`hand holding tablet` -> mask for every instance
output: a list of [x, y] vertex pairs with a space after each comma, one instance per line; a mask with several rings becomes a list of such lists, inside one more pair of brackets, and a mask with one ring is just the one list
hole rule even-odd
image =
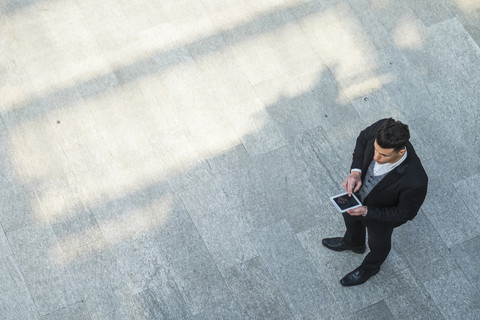
[[362, 204], [358, 199], [353, 193], [350, 197], [347, 192], [345, 192], [340, 194], [330, 197], [330, 199], [335, 207], [336, 207], [338, 211], [342, 213], [355, 208], [362, 206]]

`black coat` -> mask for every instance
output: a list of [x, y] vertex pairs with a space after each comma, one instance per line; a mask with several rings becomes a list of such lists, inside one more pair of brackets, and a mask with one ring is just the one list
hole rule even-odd
[[[368, 206], [368, 213], [364, 220], [372, 219], [402, 224], [414, 218], [419, 210], [425, 199], [427, 191], [428, 178], [424, 169], [410, 142], [407, 142], [406, 146], [407, 150], [407, 158], [398, 166], [386, 175], [371, 191], [363, 201], [363, 205]], [[351, 168], [362, 169], [362, 181], [363, 181], [374, 155], [374, 143], [377, 131], [386, 119], [382, 119], [367, 128], [361, 132], [357, 139]]]

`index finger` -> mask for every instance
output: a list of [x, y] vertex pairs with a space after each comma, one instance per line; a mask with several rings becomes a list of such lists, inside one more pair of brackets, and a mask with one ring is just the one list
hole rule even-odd
[[354, 184], [352, 183], [347, 183], [347, 188], [348, 196], [351, 197], [353, 189]]

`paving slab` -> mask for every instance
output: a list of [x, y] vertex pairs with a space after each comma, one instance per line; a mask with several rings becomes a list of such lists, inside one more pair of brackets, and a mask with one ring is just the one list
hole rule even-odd
[[407, 268], [393, 274], [395, 275], [385, 280], [386, 296], [384, 300], [395, 319], [443, 319], [441, 308], [434, 304], [431, 296], [429, 293], [417, 279], [418, 279], [411, 270]]
[[197, 314], [194, 318], [195, 320], [200, 319], [243, 319], [242, 315], [239, 308], [235, 302], [231, 301], [230, 303], [226, 303], [218, 306], [213, 309], [207, 310], [201, 313]]
[[8, 256], [10, 257], [5, 257], [1, 259], [2, 279], [2, 287], [0, 288], [1, 292], [7, 292], [14, 289], [21, 288], [22, 286], [26, 287], [23, 277], [13, 256]]
[[275, 281], [289, 304], [290, 309], [297, 318], [303, 315], [310, 317], [322, 314], [335, 312], [331, 307], [333, 300], [314, 265], [310, 262], [306, 253], [302, 250], [301, 245], [286, 220], [282, 220], [264, 228], [255, 230], [249, 234], [267, 268], [273, 276]]
[[3, 259], [13, 254], [11, 249], [7, 238], [3, 229], [0, 224], [0, 259]]
[[480, 278], [478, 256], [478, 250], [480, 242], [480, 238], [478, 237], [460, 244], [452, 249], [452, 254], [455, 258], [459, 266], [463, 271], [472, 286], [473, 285], [479, 292], [480, 284]]
[[[179, 195], [182, 200], [194, 223], [214, 258], [219, 268], [223, 270], [232, 266], [240, 262], [248, 260], [257, 255], [253, 246], [248, 238], [247, 233], [248, 227], [244, 225], [241, 212], [228, 209], [227, 205], [228, 200], [220, 186], [216, 184], [214, 178], [208, 171], [203, 171], [199, 177], [199, 180], [194, 182], [183, 190], [179, 191]], [[225, 228], [230, 228], [230, 231], [226, 232]]]
[[242, 143], [251, 155], [264, 154], [287, 145], [287, 140], [283, 137], [279, 128], [271, 118], [266, 107], [258, 98], [251, 102], [238, 105], [232, 105], [225, 109], [225, 113], [230, 122], [235, 129], [237, 135], [241, 136]]
[[[251, 13], [247, 16], [252, 20], [248, 22], [226, 31], [224, 35], [224, 39], [231, 49], [234, 56], [239, 66], [250, 80], [253, 85], [267, 80], [271, 80], [283, 74], [288, 70], [283, 62], [282, 57], [276, 48], [275, 39], [270, 35], [270, 31], [273, 31], [286, 24], [289, 20], [274, 19], [274, 15], [283, 11], [273, 11], [272, 13], [260, 14]], [[293, 16], [290, 21], [294, 21]]]
[[219, 104], [224, 105], [226, 110], [236, 105], [249, 103], [257, 97], [252, 90], [252, 85], [245, 73], [239, 65], [224, 39], [223, 35], [214, 35], [193, 43], [187, 47], [188, 52], [192, 55], [206, 83], [210, 84], [210, 88], [215, 92], [215, 96]]
[[174, 282], [170, 282], [166, 281], [159, 286], [147, 289], [137, 294], [134, 298], [137, 302], [139, 304], [137, 317], [140, 319], [174, 319], [178, 318], [185, 319], [190, 319], [191, 316], [187, 310], [187, 308], [182, 296]]
[[223, 191], [227, 200], [227, 205], [242, 222], [246, 232], [265, 226], [282, 219], [285, 217], [280, 203], [272, 200], [276, 199], [263, 166], [257, 164], [255, 158], [250, 156], [244, 144], [234, 148], [227, 154], [207, 160], [208, 161], [216, 180]]
[[68, 273], [65, 269], [57, 267], [54, 262], [49, 259], [50, 250], [55, 249], [60, 250], [54, 234], [50, 227], [45, 227], [31, 226], [7, 233], [8, 238], [17, 261], [19, 262], [18, 266], [28, 286], [32, 298], [40, 315], [46, 314], [61, 307], [65, 307], [72, 296], [72, 292], [70, 292], [68, 281]]
[[478, 195], [479, 191], [475, 188], [474, 184], [479, 175], [475, 174], [466, 179], [458, 180], [455, 184], [455, 188], [464, 200], [466, 205], [475, 218], [478, 220], [480, 217], [479, 211], [480, 209], [479, 203], [475, 201], [471, 201], [468, 199], [474, 199]]
[[165, 268], [167, 272], [168, 278], [172, 278], [180, 291], [190, 313], [194, 315], [208, 309], [214, 308], [218, 305], [231, 300], [230, 294], [226, 286], [223, 278], [204, 242], [199, 232], [184, 207], [179, 206], [177, 214], [173, 215], [162, 231], [153, 242], [145, 247], [146, 251], [151, 246], [158, 246], [159, 253], [156, 258]]
[[86, 310], [91, 319], [103, 319], [126, 318], [133, 318], [134, 316], [132, 305], [132, 297], [128, 294], [120, 291], [111, 290], [105, 294], [107, 295], [97, 296], [91, 299], [85, 300]]
[[414, 11], [422, 20], [427, 26], [437, 24], [454, 17], [454, 15], [445, 3], [442, 0], [439, 4], [430, 0], [418, 2], [419, 1], [408, 0], [408, 4], [412, 7]]
[[[319, 273], [323, 282], [327, 287], [332, 297], [335, 308], [340, 314], [349, 315], [379, 301], [383, 298], [382, 286], [376, 281], [379, 277], [373, 278], [362, 287], [347, 288], [339, 285], [339, 280], [348, 273], [358, 267], [362, 262], [364, 255], [347, 252], [334, 252], [324, 247], [321, 243], [322, 238], [328, 237], [343, 236], [339, 231], [325, 234], [320, 228], [312, 228], [297, 235], [299, 239]], [[339, 222], [338, 226], [342, 226]]]
[[315, 205], [321, 202], [321, 197], [318, 192], [308, 180], [304, 170], [299, 162], [296, 160], [290, 147], [278, 149], [267, 154], [256, 157], [254, 161], [257, 168], [262, 173], [261, 177], [265, 184], [265, 193], [269, 200], [276, 202], [276, 208], [280, 211], [277, 216], [281, 215], [287, 219], [296, 232], [300, 232], [313, 225], [319, 222], [315, 217], [319, 215], [319, 208]]
[[477, 23], [479, 16], [479, 4], [474, 1], [469, 1], [467, 0], [458, 2], [450, 0], [446, 0], [445, 2], [448, 7], [455, 15], [472, 37], [478, 45], [480, 42], [480, 28]]
[[[331, 123], [327, 119], [329, 115], [334, 119], [341, 118], [340, 111], [334, 98], [339, 89], [328, 69], [322, 69], [322, 73], [313, 73], [309, 72], [298, 76], [293, 83], [288, 83], [288, 88], [286, 92], [272, 99], [272, 91], [278, 91], [276, 86], [272, 86], [270, 82], [263, 82], [255, 85], [255, 89], [264, 104], [269, 115], [281, 132], [284, 139], [290, 142], [294, 140], [296, 136], [301, 135], [304, 131], [315, 128], [322, 124]], [[296, 92], [306, 84], [313, 87], [312, 89], [292, 97], [290, 91]], [[282, 84], [285, 79], [280, 79]], [[311, 83], [313, 78], [315, 82]]]
[[249, 319], [292, 319], [292, 313], [282, 295], [268, 271], [259, 258], [255, 258], [231, 268], [226, 274], [226, 281], [232, 293], [239, 305], [240, 310], [244, 318]]
[[50, 313], [41, 317], [42, 320], [57, 320], [69, 318], [68, 319], [82, 320], [91, 319], [91, 316], [88, 310], [84, 301], [80, 301], [78, 302]]
[[360, 311], [356, 314], [349, 319], [395, 319], [391, 312], [390, 311], [386, 303], [382, 300]]
[[0, 311], [3, 319], [24, 319], [22, 318], [40, 319], [36, 307], [35, 303], [32, 298], [30, 291], [14, 256], [10, 254], [10, 256], [0, 259]]
[[395, 244], [401, 251], [403, 255], [407, 260], [413, 271], [420, 279], [428, 279], [455, 269], [457, 265], [448, 248], [442, 240], [425, 213], [421, 210], [415, 219], [415, 223], [408, 223], [396, 232], [396, 237]]
[[[464, 274], [460, 269], [455, 269], [433, 280], [425, 282], [425, 286], [445, 318], [452, 319], [456, 317], [469, 318], [473, 319], [478, 318], [480, 302], [480, 295], [478, 292], [467, 279]], [[450, 294], [454, 294], [456, 298], [454, 302], [449, 298]]]
[[[439, 206], [438, 194], [430, 193], [425, 202], [423, 209], [432, 224], [448, 247], [452, 246], [472, 238], [480, 233], [480, 226], [473, 213], [471, 213], [461, 196], [457, 194], [453, 184], [450, 186], [446, 184], [441, 185], [438, 181], [437, 177], [433, 176], [431, 180], [433, 185], [437, 186], [437, 190], [445, 190], [440, 193], [447, 194], [451, 194], [452, 198], [449, 202]], [[447, 189], [452, 191], [446, 191]]]
[[[429, 61], [442, 67], [436, 71], [445, 77], [436, 77], [437, 82], [443, 78], [462, 76], [468, 79], [478, 79], [478, 75], [467, 70], [477, 69], [478, 62], [480, 58], [480, 54], [478, 46], [465, 29], [463, 25], [456, 19], [451, 19], [444, 22], [432, 26], [427, 29], [428, 52], [434, 60]], [[468, 50], [458, 50], [458, 48], [465, 48]], [[431, 78], [429, 82], [435, 82]]]
[[37, 311], [36, 306], [32, 300], [29, 290], [25, 288], [23, 290], [13, 291], [9, 292], [0, 298], [0, 310], [5, 319], [17, 319], [21, 318], [30, 319], [40, 319]]
[[[385, 20], [377, 18], [376, 12], [374, 4], [361, 0], [363, 1], [347, 1], [352, 10], [355, 14], [356, 19], [362, 26], [366, 35], [367, 35], [373, 46], [380, 50], [383, 48], [392, 46], [392, 42], [395, 40], [390, 34], [384, 23]], [[402, 12], [401, 5], [395, 8], [396, 13]], [[394, 21], [398, 21], [398, 18], [393, 20]]]

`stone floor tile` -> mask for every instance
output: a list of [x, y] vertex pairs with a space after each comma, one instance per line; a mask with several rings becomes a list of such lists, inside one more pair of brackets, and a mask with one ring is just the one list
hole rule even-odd
[[[240, 262], [248, 260], [257, 255], [247, 236], [248, 226], [245, 226], [240, 212], [228, 209], [227, 205], [228, 201], [222, 190], [214, 181], [210, 181], [206, 184], [195, 184], [186, 190], [179, 192], [180, 197], [192, 219], [198, 231], [218, 266], [222, 270], [230, 267]], [[226, 228], [230, 229], [226, 233]]]
[[253, 85], [264, 81], [273, 79], [284, 74], [287, 70], [280, 54], [275, 46], [274, 39], [270, 36], [270, 32], [278, 29], [284, 26], [284, 22], [275, 21], [272, 17], [272, 13], [255, 17], [248, 22], [234, 27], [225, 32], [224, 37], [226, 42], [232, 51], [237, 63], [246, 75]]
[[477, 45], [480, 44], [480, 28], [476, 22], [479, 16], [478, 8], [478, 4], [471, 1], [465, 1], [459, 2], [452, 0], [446, 0], [445, 2], [448, 8], [454, 13], [456, 18], [459, 20], [475, 41]]
[[[270, 117], [281, 132], [283, 136], [287, 141], [291, 142], [299, 135], [308, 130], [324, 125], [329, 126], [327, 117], [330, 116], [334, 119], [341, 119], [340, 109], [334, 101], [340, 89], [336, 85], [335, 81], [330, 73], [327, 69], [323, 68], [316, 72], [310, 72], [297, 76], [294, 83], [289, 82], [288, 87], [282, 88], [277, 88], [268, 81], [255, 85], [255, 89], [259, 96], [261, 101], [266, 105], [266, 109]], [[297, 94], [293, 95], [289, 92], [294, 92]], [[282, 83], [282, 78], [278, 80]]]
[[226, 319], [236, 319], [240, 320], [243, 319], [242, 315], [239, 308], [235, 302], [231, 301], [232, 302], [220, 305], [213, 309], [204, 311], [204, 312], [198, 314], [193, 318], [196, 320], [202, 320], [213, 319], [217, 320]]
[[438, 307], [433, 302], [431, 297], [421, 284], [416, 276], [408, 268], [397, 272], [392, 273], [390, 277], [386, 277], [384, 281], [384, 286], [386, 294], [384, 300], [390, 311], [395, 319], [441, 319], [443, 318]]
[[475, 319], [478, 315], [480, 311], [480, 293], [472, 285], [461, 270], [462, 269], [456, 269], [447, 273], [440, 275], [435, 279], [423, 283], [443, 315], [446, 319], [465, 318]]
[[229, 288], [238, 304], [244, 319], [292, 319], [292, 314], [287, 303], [284, 299], [281, 293], [268, 271], [262, 263], [259, 257], [250, 260], [229, 269], [225, 276], [226, 281]]
[[295, 231], [300, 232], [311, 226], [322, 222], [318, 218], [322, 213], [322, 199], [318, 189], [317, 191], [309, 181], [304, 170], [293, 156], [291, 147], [276, 150], [267, 154], [256, 157], [254, 161], [255, 165], [261, 173], [261, 178], [264, 182], [265, 190], [264, 194], [271, 202], [276, 203], [280, 214], [284, 216]]
[[[160, 244], [164, 237], [176, 222], [178, 215], [185, 211], [182, 206], [164, 186], [158, 185], [139, 193], [135, 196], [125, 200], [128, 203], [132, 202], [136, 204], [129, 209], [126, 203], [113, 204], [103, 209], [95, 210], [99, 225], [117, 264], [119, 278], [124, 280], [126, 285], [133, 294], [143, 291], [162, 282], [167, 268], [163, 258]], [[107, 212], [99, 212], [104, 210]]]
[[480, 193], [475, 184], [477, 180], [480, 176], [478, 173], [474, 175], [462, 180], [456, 181], [454, 185], [456, 190], [459, 197], [463, 199], [466, 205], [475, 218], [480, 222], [480, 206], [478, 202], [471, 199], [477, 199]]
[[256, 100], [240, 105], [233, 105], [225, 108], [225, 113], [247, 150], [252, 156], [259, 154], [266, 153], [286, 145], [287, 143], [276, 124], [270, 116], [265, 106], [257, 99]]
[[181, 294], [173, 281], [167, 281], [158, 286], [147, 289], [137, 294], [133, 298], [137, 308], [137, 314], [134, 316], [139, 319], [191, 319], [191, 316]]
[[[413, 71], [417, 68], [421, 68], [425, 65], [420, 59], [415, 59], [407, 60], [407, 54], [400, 50], [390, 48], [382, 51], [379, 55], [379, 70], [384, 74], [387, 79], [383, 88], [369, 94], [366, 98], [373, 99], [375, 103], [378, 98], [377, 94], [385, 94], [389, 100], [385, 99], [377, 102], [385, 102], [382, 106], [389, 105], [386, 113], [390, 112], [392, 117], [410, 125], [411, 130], [418, 129], [418, 126], [425, 126], [429, 123], [415, 120], [425, 116], [425, 110], [429, 110], [429, 113], [433, 112], [442, 106], [435, 104], [422, 75]], [[382, 107], [377, 110], [383, 114]], [[421, 65], [417, 67], [415, 63]], [[410, 60], [414, 60], [413, 64]]]
[[[446, 184], [440, 184], [438, 178], [434, 176], [429, 181], [430, 185], [434, 187], [435, 192], [429, 193], [422, 208], [434, 227], [448, 247], [452, 246], [474, 237], [480, 234], [480, 225], [473, 215], [466, 206], [464, 201], [456, 192], [453, 184], [450, 186]], [[440, 194], [451, 194], [451, 199], [447, 202], [439, 202]]]
[[[388, 91], [382, 88], [368, 95], [368, 96], [359, 98], [353, 101], [352, 104], [357, 112], [360, 116], [365, 124], [372, 123], [376, 121], [380, 118], [389, 118], [391, 117], [397, 120], [408, 123], [405, 119], [400, 105], [397, 105], [397, 101], [393, 95]], [[388, 110], [383, 108], [386, 104], [390, 106]]]
[[[377, 275], [361, 286], [355, 287], [343, 287], [338, 281], [360, 265], [365, 255], [356, 254], [351, 252], [335, 252], [324, 247], [321, 243], [323, 238], [331, 237], [342, 236], [338, 229], [343, 228], [343, 222], [336, 224], [333, 223], [326, 227], [331, 230], [329, 233], [323, 232], [322, 228], [316, 227], [298, 234], [298, 238], [318, 271], [323, 282], [327, 287], [333, 299], [333, 307], [347, 315], [353, 313], [379, 301], [383, 298], [383, 294], [382, 287], [385, 280], [382, 280], [389, 276], [382, 270]], [[334, 227], [338, 227], [336, 231]]]
[[[5, 233], [17, 230], [32, 224], [35, 220], [34, 214], [31, 207], [31, 203], [34, 203], [35, 195], [33, 191], [23, 186], [19, 186], [14, 184], [8, 184], [9, 188], [1, 186], [0, 193], [0, 201], [2, 204], [2, 209], [0, 212], [0, 222]], [[12, 212], [16, 212], [16, 214], [12, 214]]]
[[208, 83], [213, 92], [214, 97], [218, 100], [218, 104], [224, 105], [227, 111], [232, 105], [244, 104], [255, 99], [256, 97], [253, 87], [250, 81], [238, 64], [233, 54], [229, 49], [221, 34], [205, 38], [186, 47], [195, 61], [206, 83]]
[[1, 225], [0, 226], [0, 260], [5, 258], [13, 254], [4, 231]]
[[214, 307], [226, 301], [232, 300], [223, 279], [216, 265], [199, 232], [185, 210], [183, 208], [176, 217], [172, 217], [158, 239], [158, 245], [160, 252], [160, 257], [168, 271], [172, 276], [186, 303], [190, 311], [193, 315]]
[[379, 2], [375, 3], [369, 3], [370, 9], [373, 13], [376, 19], [380, 20], [386, 30], [395, 32], [394, 35], [399, 35], [400, 31], [405, 30], [402, 26], [408, 25], [411, 21], [419, 19], [418, 16], [408, 3], [409, 2], [393, 2], [389, 3], [385, 2]]
[[74, 290], [72, 290], [68, 271], [62, 267], [60, 261], [56, 260], [55, 252], [59, 252], [61, 249], [51, 228], [47, 227], [29, 226], [18, 230], [7, 233], [7, 235], [20, 270], [23, 276], [40, 315], [44, 315], [52, 311], [66, 306], [69, 301], [75, 297]]
[[55, 257], [58, 261], [57, 263], [65, 268], [68, 268], [70, 284], [68, 291], [71, 297], [68, 302], [71, 304], [78, 301], [87, 301], [87, 299], [98, 301], [108, 298], [115, 291], [125, 287], [126, 279], [122, 278], [120, 270], [115, 256], [104, 239], [101, 239], [90, 243], [70, 252], [57, 253]]
[[80, 320], [84, 320], [91, 319], [91, 315], [89, 313], [87, 309], [86, 303], [84, 301], [80, 301], [73, 304], [60, 309], [43, 316], [42, 316], [41, 320], [60, 320], [65, 319]]
[[82, 301], [84, 301], [89, 319], [95, 320], [108, 319], [129, 319], [134, 318], [134, 309], [132, 300], [132, 297], [129, 292], [124, 292], [121, 290], [110, 290], [101, 295], [97, 295]]
[[14, 257], [10, 256], [0, 259], [0, 268], [1, 272], [0, 273], [1, 277], [0, 286], [0, 292], [5, 293], [11, 291], [27, 290], [27, 287], [20, 270], [18, 266]]
[[365, 320], [369, 319], [374, 320], [385, 319], [395, 319], [392, 314], [384, 300], [382, 300], [368, 307], [357, 312], [347, 319], [365, 319]]
[[332, 307], [332, 298], [320, 275], [314, 266], [309, 260], [308, 256], [302, 249], [301, 245], [285, 219], [266, 227], [259, 229], [253, 231], [249, 234], [261, 258], [286, 300], [292, 313], [296, 316], [307, 315], [332, 314], [336, 311]]
[[[426, 51], [430, 60], [428, 62], [431, 67], [430, 72], [427, 76], [427, 82], [431, 82], [452, 78], [452, 79], [463, 78], [469, 79], [472, 77], [478, 79], [475, 73], [470, 73], [473, 67], [476, 69], [480, 58], [479, 49], [477, 45], [465, 30], [463, 26], [459, 23], [457, 19], [450, 19], [428, 28], [427, 33], [428, 46]], [[435, 69], [435, 66], [440, 66]]]
[[291, 9], [298, 6], [294, 4], [290, 6], [282, 6], [277, 10], [269, 15], [275, 25], [279, 26], [275, 33], [275, 40], [273, 44], [282, 60], [287, 73], [290, 77], [300, 75], [311, 72], [313, 70], [319, 70], [323, 65], [323, 61], [314, 50], [309, 38], [305, 32], [296, 22], [296, 18]]
[[433, 25], [444, 21], [450, 19], [454, 17], [453, 13], [451, 12], [444, 2], [435, 3], [430, 0], [418, 2], [419, 1], [408, 0], [408, 5], [411, 6], [414, 11], [422, 20], [426, 25]]
[[61, 221], [52, 225], [52, 229], [56, 236], [62, 249], [67, 251], [72, 250], [89, 243], [98, 240], [101, 236], [101, 231], [93, 214], [81, 206], [76, 206], [76, 207], [70, 217], [65, 220]]
[[232, 149], [229, 153], [207, 160], [210, 166], [217, 182], [223, 191], [227, 200], [227, 206], [241, 220], [241, 224], [247, 232], [266, 225], [284, 218], [283, 212], [277, 202], [272, 200], [271, 188], [267, 178], [265, 179], [264, 170], [262, 166], [255, 165], [254, 158], [251, 158], [244, 146], [241, 145]]
[[[443, 170], [444, 172], [445, 179], [455, 182], [459, 180], [469, 178], [469, 177], [478, 173], [479, 166], [475, 161], [474, 153], [479, 149], [478, 143], [466, 140], [473, 140], [469, 137], [458, 141], [448, 140], [444, 141], [444, 148], [435, 152], [434, 148], [430, 148], [425, 151], [433, 156], [425, 161], [424, 167], [429, 166], [429, 171], [430, 175], [436, 175], [436, 172], [442, 168], [449, 168], [449, 170]], [[463, 163], [472, 163], [472, 166], [463, 166], [459, 165], [458, 156], [461, 153]], [[437, 161], [434, 166], [430, 165], [433, 161]], [[433, 115], [431, 119], [436, 119]]]
[[[323, 198], [327, 199], [332, 195], [339, 193], [343, 191], [341, 184], [350, 171], [354, 143], [350, 139], [345, 141], [341, 134], [337, 134], [331, 130], [325, 130], [322, 128], [316, 128], [306, 132], [295, 141], [293, 152], [295, 158], [306, 172], [309, 180], [316, 189], [328, 191], [330, 195], [325, 194]], [[347, 125], [342, 131], [352, 132], [353, 128]], [[339, 147], [338, 144], [344, 144]]]
[[442, 240], [425, 213], [422, 209], [417, 215], [414, 220], [398, 228], [394, 233], [394, 246], [400, 250], [402, 254], [408, 262], [413, 272], [418, 278], [427, 280], [434, 278], [438, 275], [448, 272], [458, 267], [447, 246]]
[[463, 271], [469, 282], [471, 284], [480, 292], [480, 263], [478, 254], [480, 246], [480, 236], [479, 236], [456, 246], [451, 249], [452, 254], [455, 258], [459, 266]]
[[382, 20], [377, 18], [378, 17], [375, 13], [375, 11], [371, 9], [372, 4], [367, 1], [349, 1], [348, 3], [351, 8], [353, 12], [355, 12], [356, 19], [362, 26], [366, 35], [367, 35], [369, 40], [376, 48], [380, 49], [391, 46], [394, 39], [393, 40], [391, 36], [385, 26]]
[[0, 297], [0, 310], [3, 319], [7, 320], [28, 319], [40, 319], [39, 313], [33, 300], [28, 289], [25, 287], [23, 288], [18, 288], [17, 290], [9, 291], [5, 295], [3, 291]]

